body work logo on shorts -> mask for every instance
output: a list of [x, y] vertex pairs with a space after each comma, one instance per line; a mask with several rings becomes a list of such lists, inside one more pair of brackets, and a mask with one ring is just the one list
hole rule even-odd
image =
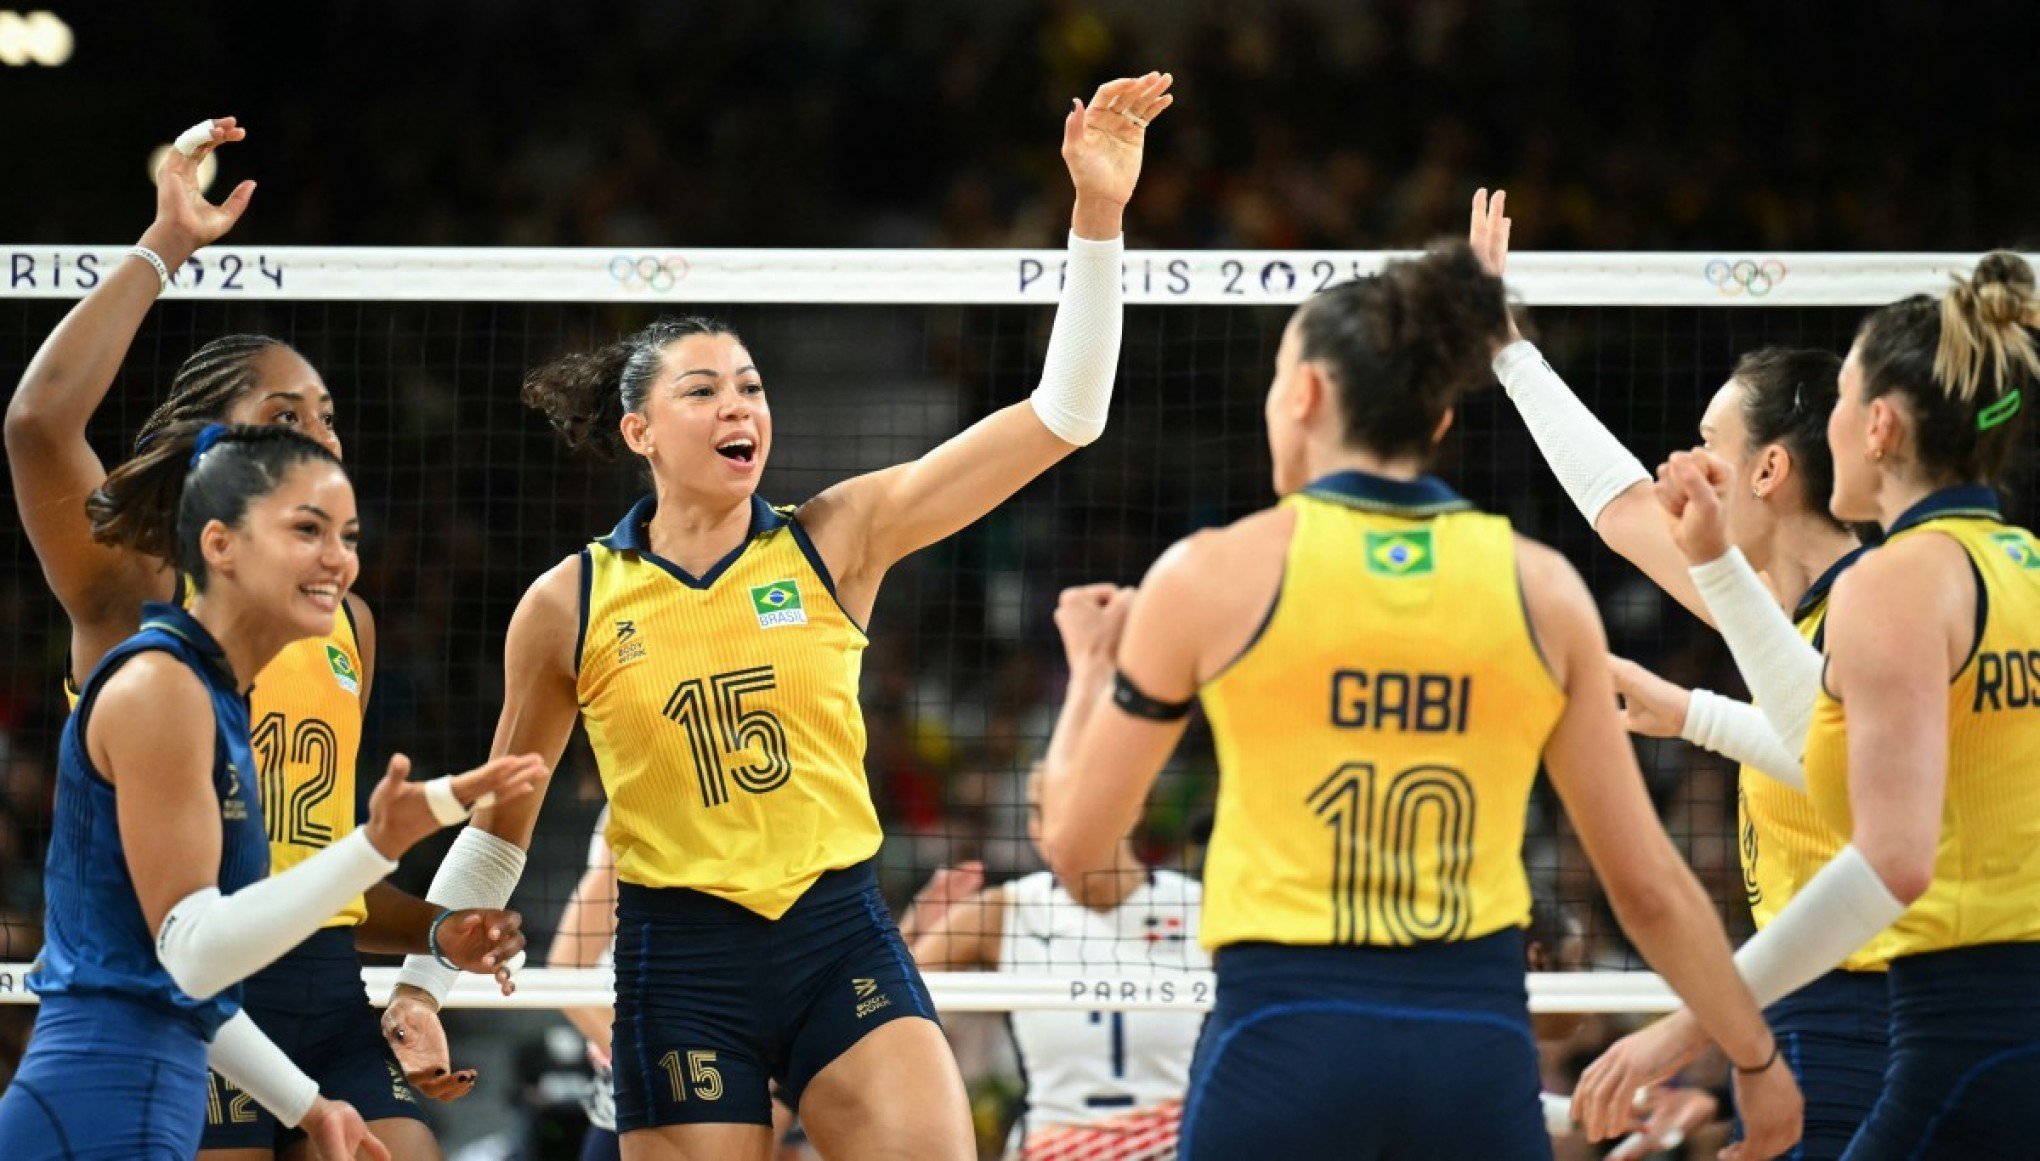
[[359, 694], [359, 678], [352, 661], [344, 650], [330, 643], [325, 646], [328, 663], [338, 684], [348, 694]]
[[787, 579], [751, 588], [749, 593], [760, 627], [767, 628], [785, 625], [798, 625], [807, 623], [799, 587], [794, 580]]
[[854, 978], [852, 981], [854, 994], [857, 1001], [855, 1015], [861, 1019], [890, 1005], [890, 997], [877, 991], [877, 980], [870, 978]]
[[1417, 529], [1399, 532], [1367, 532], [1365, 558], [1368, 571], [1381, 575], [1403, 577], [1431, 574], [1434, 567], [1431, 533], [1429, 529]]

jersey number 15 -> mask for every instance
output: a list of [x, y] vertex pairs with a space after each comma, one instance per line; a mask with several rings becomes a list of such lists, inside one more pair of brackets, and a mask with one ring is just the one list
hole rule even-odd
[[[776, 675], [769, 664], [681, 682], [667, 701], [663, 715], [685, 729], [705, 807], [715, 807], [728, 802], [730, 779], [747, 792], [763, 795], [786, 784], [792, 774], [787, 732], [778, 717], [768, 709], [744, 706], [745, 697], [776, 689]], [[761, 755], [758, 763], [725, 768], [725, 755], [741, 756], [755, 744]]]

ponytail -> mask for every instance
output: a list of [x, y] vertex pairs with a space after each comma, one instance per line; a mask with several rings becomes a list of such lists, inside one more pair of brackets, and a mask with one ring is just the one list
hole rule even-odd
[[584, 453], [605, 462], [613, 462], [625, 449], [619, 426], [624, 413], [642, 411], [666, 346], [695, 334], [737, 336], [731, 328], [717, 319], [691, 316], [679, 318], [663, 318], [630, 335], [591, 352], [571, 353], [529, 371], [523, 383], [522, 400], [543, 414], [571, 451]]

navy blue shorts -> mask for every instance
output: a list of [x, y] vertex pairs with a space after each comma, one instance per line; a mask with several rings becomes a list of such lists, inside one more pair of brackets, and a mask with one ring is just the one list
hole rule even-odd
[[1890, 965], [1891, 1050], [1885, 1090], [1845, 1156], [1850, 1161], [1989, 1161], [2040, 1156], [2030, 1105], [2040, 1093], [2040, 944], [1994, 944], [1901, 958]]
[[1802, 1140], [1783, 1156], [1784, 1161], [1834, 1161], [1842, 1157], [1882, 1093], [1888, 1054], [1888, 982], [1885, 973], [1836, 970], [1771, 1006], [1764, 1014], [1779, 1042], [1781, 1053], [1801, 1088], [1805, 1107]]
[[[251, 1018], [317, 1084], [322, 1095], [351, 1103], [368, 1123], [393, 1118], [425, 1119], [415, 1095], [381, 1033], [378, 1012], [368, 1002], [351, 928], [326, 928], [244, 983], [243, 1008]], [[299, 1129], [283, 1127], [271, 1113], [227, 1080], [210, 1073], [202, 1104], [206, 1115], [202, 1148], [279, 1150], [305, 1136]]]
[[10, 1161], [188, 1161], [198, 1149], [206, 1084], [205, 1039], [188, 1017], [120, 995], [49, 996], [40, 1007], [29, 1049], [0, 1102], [0, 1156]]
[[615, 1131], [601, 1128], [591, 1125], [584, 1134], [578, 1161], [621, 1161], [619, 1136]]
[[617, 1001], [613, 1059], [618, 1131], [685, 1123], [771, 1123], [771, 1081], [778, 1081], [780, 1098], [794, 1108], [812, 1077], [873, 1029], [903, 1016], [936, 1020], [933, 1004], [877, 888], [872, 862], [825, 874], [779, 920], [769, 920], [732, 902], [692, 890], [620, 885], [615, 957]]
[[1364, 1161], [1452, 1158], [1551, 1158], [1541, 1111], [1538, 1063], [1527, 1010], [1522, 932], [1510, 929], [1475, 940], [1400, 948], [1233, 945], [1218, 952], [1216, 1002], [1199, 1038], [1183, 1120], [1180, 1153], [1184, 1161], [1233, 1161], [1240, 1158], [1336, 1158]]

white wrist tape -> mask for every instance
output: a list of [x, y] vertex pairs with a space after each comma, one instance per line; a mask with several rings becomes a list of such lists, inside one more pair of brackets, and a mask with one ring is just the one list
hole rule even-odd
[[1736, 965], [1761, 1008], [1769, 1006], [1830, 971], [1904, 915], [1907, 906], [1894, 897], [1858, 849], [1848, 844], [1788, 902], [1779, 915], [1735, 954]]
[[238, 1012], [218, 1029], [208, 1048], [208, 1064], [211, 1069], [249, 1095], [287, 1127], [297, 1127], [319, 1096], [318, 1086], [243, 1012]]
[[1546, 1132], [1553, 1136], [1562, 1136], [1577, 1130], [1572, 1118], [1570, 1097], [1548, 1093], [1540, 1093], [1540, 1100]]
[[1799, 633], [1738, 548], [1732, 548], [1721, 557], [1688, 569], [1752, 694], [1781, 744], [1796, 758], [1803, 752], [1821, 675], [1822, 657]]
[[[447, 909], [505, 908], [525, 866], [527, 855], [521, 847], [470, 825], [461, 830], [436, 873], [427, 895], [428, 902]], [[420, 988], [442, 1003], [459, 973], [440, 964], [431, 955], [409, 955], [398, 973], [397, 983]]]
[[179, 988], [194, 999], [206, 999], [263, 968], [307, 938], [351, 900], [396, 869], [398, 864], [379, 854], [358, 829], [302, 863], [226, 896], [212, 886], [193, 893], [170, 908], [156, 936], [157, 957]]
[[184, 157], [192, 157], [198, 149], [210, 143], [213, 126], [213, 121], [209, 119], [196, 124], [184, 131], [174, 140], [173, 147]]
[[1082, 238], [1071, 232], [1065, 279], [1045, 358], [1041, 382], [1031, 396], [1032, 405], [1041, 422], [1060, 439], [1080, 447], [1094, 442], [1105, 428], [1118, 365], [1123, 317], [1121, 277], [1122, 237], [1100, 242]]
[[422, 785], [426, 803], [434, 818], [442, 827], [454, 825], [466, 821], [476, 809], [486, 808], [494, 803], [493, 793], [483, 794], [472, 807], [460, 802], [452, 786], [452, 776], [443, 776], [426, 781]]
[[1538, 448], [1570, 499], [1592, 525], [1615, 498], [1636, 484], [1651, 480], [1644, 466], [1574, 394], [1529, 340], [1518, 340], [1497, 353], [1491, 367], [1524, 421]]
[[1684, 740], [1758, 770], [1796, 790], [1805, 790], [1805, 780], [1800, 760], [1785, 748], [1772, 726], [1757, 707], [1701, 689], [1693, 689], [1681, 735]]

